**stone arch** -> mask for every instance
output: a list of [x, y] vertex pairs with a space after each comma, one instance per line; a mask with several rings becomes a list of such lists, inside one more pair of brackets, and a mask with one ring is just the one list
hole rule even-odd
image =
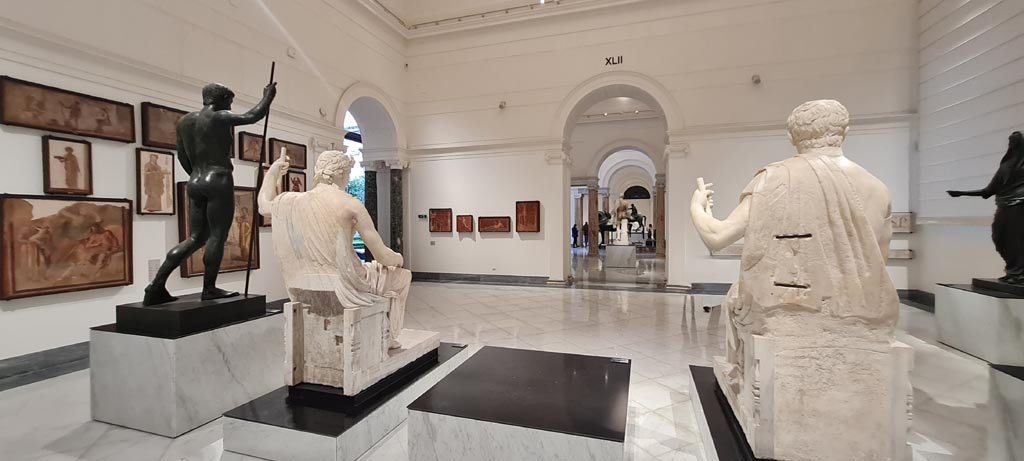
[[597, 75], [585, 81], [573, 89], [564, 99], [552, 124], [552, 137], [562, 139], [567, 142], [577, 121], [584, 111], [597, 102], [608, 98], [624, 96], [639, 100], [652, 107], [659, 108], [666, 120], [667, 131], [683, 128], [683, 121], [681, 112], [669, 90], [656, 80], [641, 73], [626, 71], [614, 71]]
[[364, 151], [381, 151], [394, 150], [397, 156], [397, 151], [406, 147], [405, 132], [403, 128], [397, 107], [386, 93], [374, 85], [364, 82], [357, 82], [345, 89], [337, 105], [334, 119], [334, 123], [337, 128], [344, 130], [345, 113], [351, 112], [359, 125], [363, 138]]
[[652, 153], [659, 153], [665, 151], [664, 145], [657, 148], [642, 140], [638, 139], [627, 138], [614, 141], [603, 146], [599, 151], [601, 154], [594, 157], [588, 170], [588, 173], [596, 178], [601, 167], [606, 160], [613, 155], [624, 150], [636, 150], [646, 155], [653, 163], [657, 174], [665, 174], [664, 157]]

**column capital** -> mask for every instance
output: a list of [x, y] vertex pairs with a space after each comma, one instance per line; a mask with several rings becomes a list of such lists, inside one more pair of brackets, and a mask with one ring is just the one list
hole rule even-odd
[[664, 188], [666, 185], [666, 175], [664, 174], [656, 174], [655, 177], [655, 187], [658, 188]]
[[610, 195], [610, 191], [609, 188], [605, 187], [601, 188], [599, 188], [598, 193], [603, 197], [607, 197]]
[[562, 165], [571, 166], [572, 162], [570, 157], [567, 152], [563, 151], [556, 150], [552, 150], [545, 153], [545, 159], [549, 165]]
[[689, 154], [691, 149], [689, 143], [684, 141], [674, 141], [667, 145], [663, 156], [667, 159], [674, 158], [686, 158]]
[[378, 172], [388, 169], [384, 161], [365, 161], [361, 163], [364, 169], [364, 170]]
[[573, 184], [579, 186], [583, 186], [590, 190], [596, 191], [598, 188], [598, 183], [599, 181], [597, 177], [587, 177], [583, 178], [573, 178]]
[[388, 169], [395, 170], [402, 170], [410, 167], [410, 163], [408, 160], [394, 159], [396, 160], [392, 160], [383, 162]]

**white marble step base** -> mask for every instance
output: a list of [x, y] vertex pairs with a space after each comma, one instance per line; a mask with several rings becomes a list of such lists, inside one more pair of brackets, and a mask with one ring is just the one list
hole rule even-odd
[[1024, 299], [998, 298], [968, 290], [939, 285], [936, 289], [935, 315], [938, 325], [939, 340], [945, 344], [994, 364], [1024, 366], [1024, 335], [1021, 334], [1020, 325], [1024, 324]]
[[570, 460], [575, 459], [597, 461], [622, 461], [625, 455], [625, 443], [612, 441], [451, 416], [428, 412], [410, 410], [408, 425], [409, 461], [473, 461]]
[[375, 409], [363, 419], [339, 435], [320, 434], [254, 422], [225, 416], [223, 420], [224, 449], [230, 452], [273, 461], [353, 461], [361, 456], [407, 419], [409, 413], [407, 406], [471, 356], [478, 349], [468, 347], [442, 363]]
[[636, 268], [636, 247], [632, 245], [609, 245], [605, 247], [606, 253], [604, 263], [604, 267], [615, 268]]
[[1024, 459], [1024, 380], [997, 369], [990, 367], [989, 372], [990, 383], [989, 394], [989, 406], [993, 409], [988, 430], [988, 444], [987, 459], [996, 460], [1019, 460]]
[[281, 386], [284, 374], [284, 351], [282, 345], [285, 318], [279, 314], [275, 314], [172, 340], [92, 329], [90, 335], [91, 416], [95, 420], [170, 437], [176, 437], [219, 417], [222, 413]]

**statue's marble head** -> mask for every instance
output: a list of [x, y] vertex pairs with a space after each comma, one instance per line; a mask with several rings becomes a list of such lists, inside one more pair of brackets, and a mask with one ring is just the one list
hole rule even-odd
[[334, 185], [343, 189], [347, 186], [351, 170], [355, 163], [355, 159], [353, 156], [341, 151], [330, 150], [321, 153], [317, 159], [314, 169], [313, 187], [320, 184]]
[[807, 102], [797, 107], [788, 118], [787, 122], [790, 140], [799, 150], [830, 147], [840, 147], [845, 140], [849, 127], [849, 112], [842, 104], [834, 100], [817, 100]]
[[203, 88], [202, 93], [204, 106], [208, 106], [212, 105], [217, 110], [230, 110], [235, 95], [232, 90], [223, 85], [216, 83], [210, 83]]

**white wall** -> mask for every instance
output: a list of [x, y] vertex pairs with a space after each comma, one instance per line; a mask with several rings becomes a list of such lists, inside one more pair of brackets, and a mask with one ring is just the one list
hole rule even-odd
[[[358, 79], [373, 79], [379, 86], [399, 93], [404, 42], [362, 25], [362, 9], [347, 8], [344, 13], [329, 4], [311, 0], [265, 2], [295, 39], [292, 43], [253, 2], [237, 2], [238, 7], [215, 0], [179, 2], [120, 0], [85, 2], [2, 0], [0, 6], [0, 74], [134, 104], [148, 101], [195, 111], [201, 104], [200, 87], [212, 80], [226, 84], [237, 93], [235, 110], [245, 110], [257, 100], [268, 77], [270, 61], [276, 60], [279, 95], [273, 106], [269, 135], [310, 145], [310, 166], [314, 159], [311, 139], [341, 143], [342, 132], [334, 127], [333, 112], [343, 89]], [[162, 260], [167, 250], [178, 241], [177, 217], [134, 216], [134, 285], [0, 302], [0, 359], [85, 341], [90, 327], [113, 322], [115, 304], [140, 301], [148, 278], [148, 261]], [[0, 169], [0, 184], [4, 193], [42, 194], [41, 131], [0, 125], [0, 142], [9, 168]], [[92, 142], [96, 197], [135, 198], [135, 145], [87, 138]], [[267, 230], [261, 230], [261, 269], [253, 272], [253, 291], [277, 300], [286, 296]], [[201, 286], [200, 277], [184, 280], [173, 274], [167, 287], [175, 293], [196, 292]], [[242, 161], [235, 170], [236, 185], [254, 186], [256, 166]], [[244, 272], [221, 275], [220, 282], [225, 288], [241, 290], [244, 284]], [[290, 45], [303, 50], [316, 64], [320, 74], [301, 57], [292, 60], [285, 55]], [[338, 43], [346, 43], [344, 54], [336, 52]], [[360, 59], [360, 66], [350, 66], [348, 59]], [[187, 179], [179, 166], [177, 180]], [[262, 127], [253, 125], [245, 130], [259, 132]], [[137, 137], [142, 125], [136, 116]], [[325, 118], [319, 114], [322, 107], [329, 113]]]
[[1024, 129], [1024, 34], [1024, 2], [985, 0], [924, 0], [919, 3], [919, 111], [920, 115], [919, 158], [916, 167], [919, 227], [914, 242], [921, 250], [912, 270], [912, 287], [934, 292], [934, 283], [966, 283], [973, 277], [1002, 276], [1002, 263], [989, 238], [994, 203], [977, 198], [949, 198], [944, 191], [948, 189], [977, 189], [986, 186], [1006, 149], [1008, 133]]

